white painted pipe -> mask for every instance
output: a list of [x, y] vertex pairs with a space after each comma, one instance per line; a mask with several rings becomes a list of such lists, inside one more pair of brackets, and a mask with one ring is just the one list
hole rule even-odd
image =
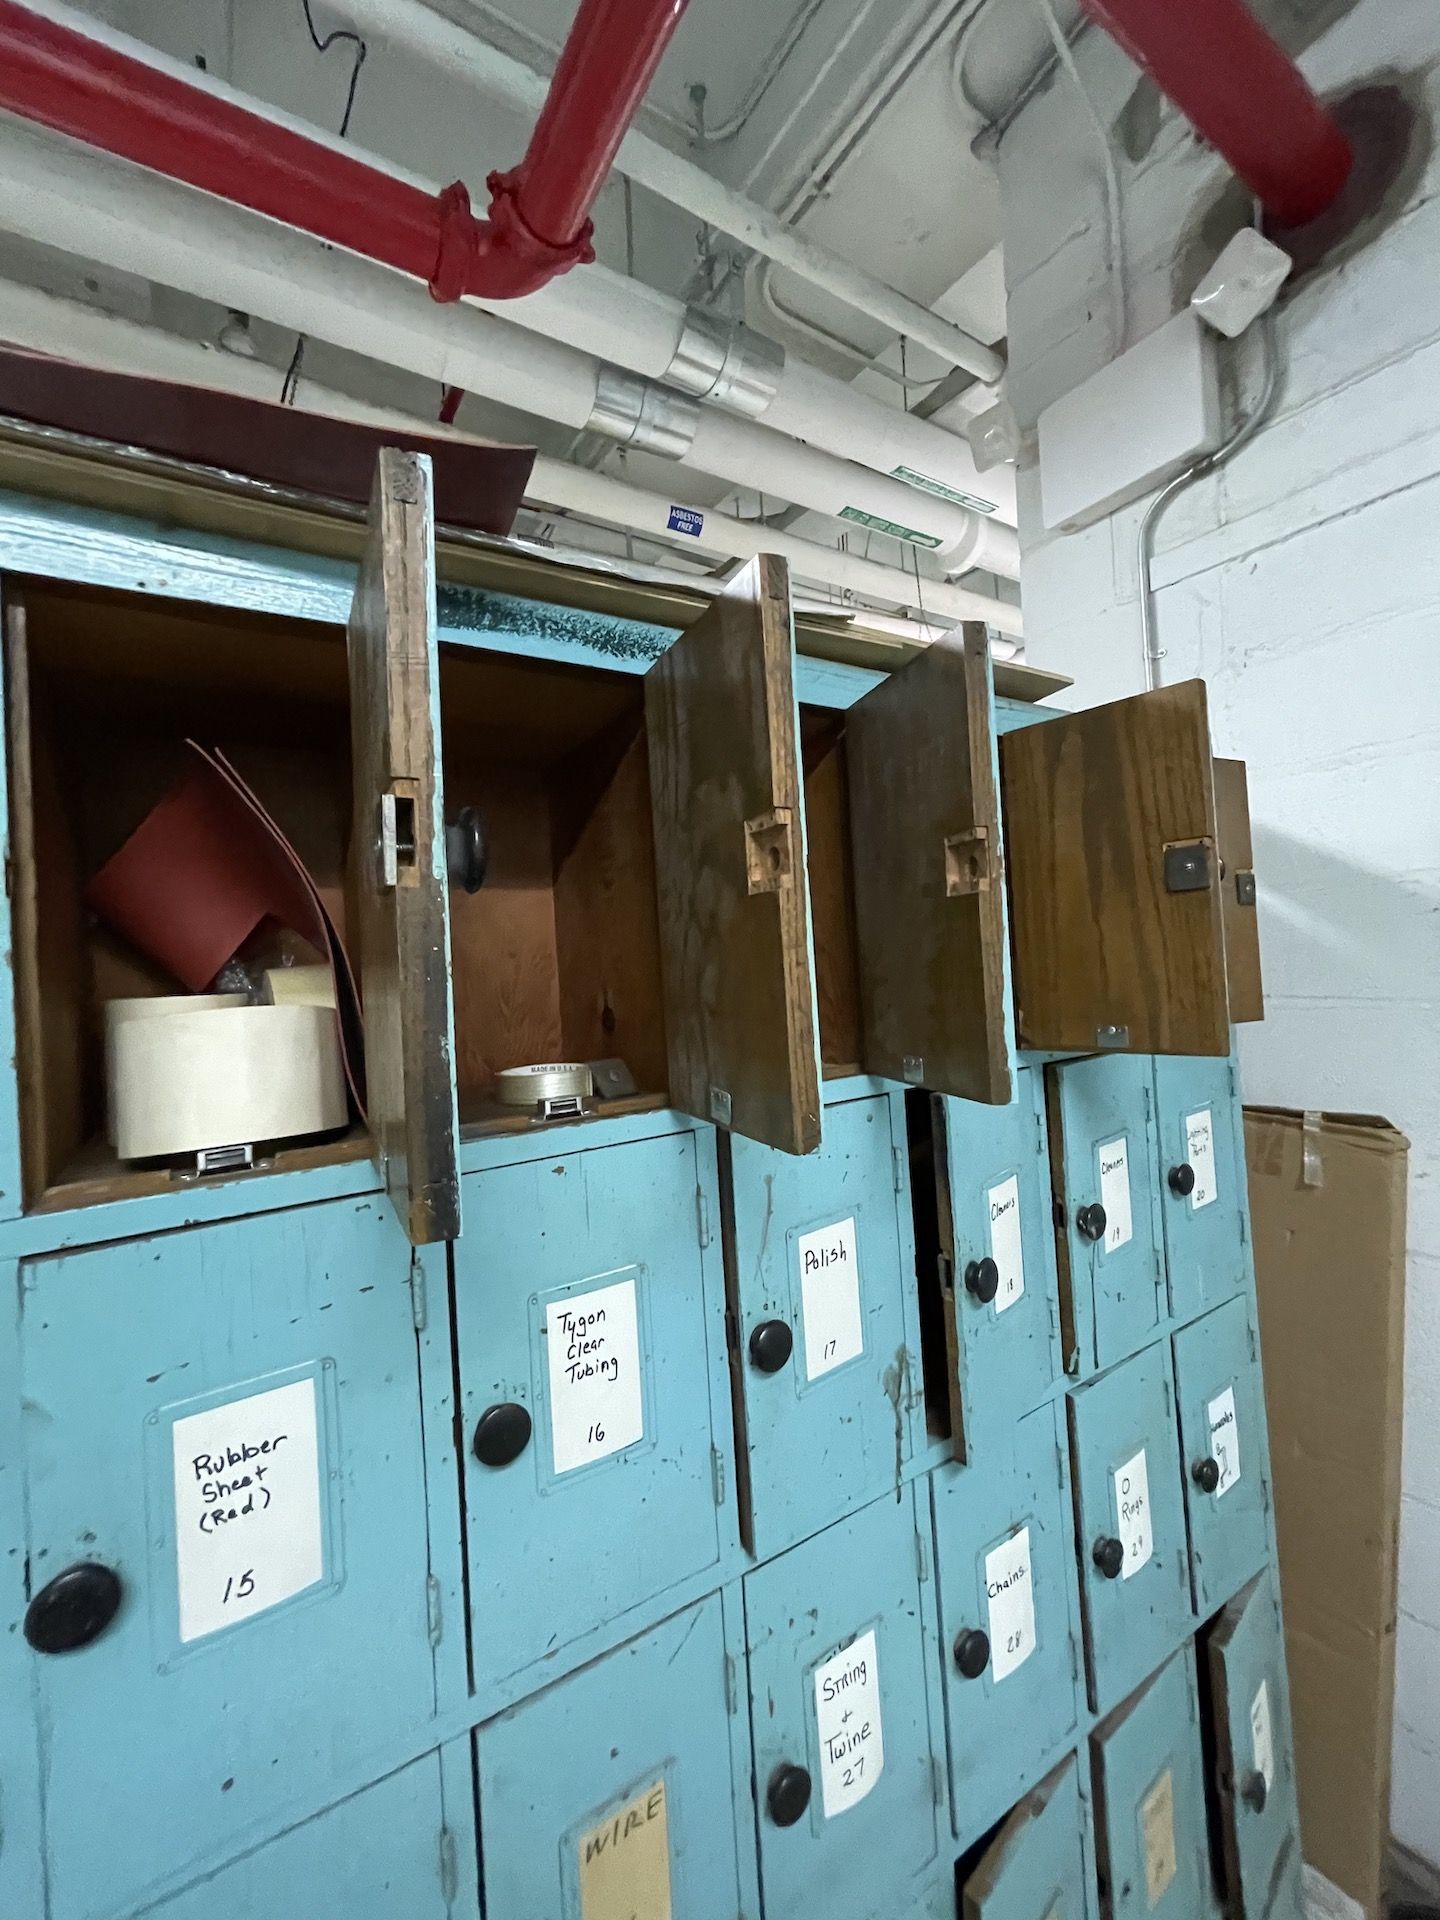
[[[1005, 361], [994, 349], [805, 236], [761, 206], [732, 191], [704, 169], [632, 127], [621, 144], [615, 165], [633, 181], [844, 301], [849, 306], [991, 384], [1003, 377]], [[328, 10], [363, 30], [374, 54], [376, 43], [402, 47], [430, 61], [467, 87], [475, 87], [537, 113], [548, 94], [548, 80], [418, 0], [329, 0]]]
[[[980, 474], [967, 440], [867, 395], [791, 356], [782, 369], [763, 419], [769, 428], [959, 504], [990, 510], [1007, 525], [1016, 525], [1015, 476], [1008, 466]], [[686, 329], [688, 310], [680, 300], [597, 264], [572, 271], [531, 295], [488, 305], [499, 316], [649, 378], [662, 381], [675, 361]], [[488, 85], [525, 108], [537, 110], [549, 84], [527, 68], [427, 9], [397, 0], [330, 9], [361, 16], [366, 35], [400, 40], [469, 84]], [[368, 162], [430, 195], [437, 184], [340, 139], [54, 0], [31, 0], [35, 11], [204, 91], [238, 105], [327, 148]], [[621, 150], [622, 163], [634, 140], [657, 168], [678, 167], [700, 196], [718, 194], [810, 253], [843, 264], [723, 187], [700, 168], [633, 132]], [[880, 289], [913, 314], [962, 342], [969, 337], [888, 289]], [[995, 379], [1002, 364], [992, 349], [980, 348], [994, 366], [985, 377]], [[896, 330], [922, 341], [921, 331], [895, 321]], [[903, 514], [890, 513], [887, 518], [909, 525]]]
[[[672, 523], [672, 502], [622, 481], [543, 457], [537, 458], [526, 497], [536, 507], [549, 506], [669, 544], [742, 560], [770, 551], [788, 559], [798, 579], [851, 592], [889, 607], [913, 606], [934, 621], [984, 620], [1002, 634], [1018, 637], [1023, 629], [1017, 607], [948, 583], [915, 580], [903, 572], [778, 530], [749, 524], [708, 511], [684, 510], [683, 528]], [[39, 351], [75, 358], [87, 365], [231, 391], [271, 401], [276, 398], [277, 374], [268, 364], [100, 311], [20, 283], [0, 281], [0, 338]], [[376, 405], [302, 379], [297, 402], [310, 410], [380, 426], [397, 425], [447, 438], [448, 430], [397, 409]]]
[[[0, 120], [0, 225], [15, 233], [317, 337], [335, 345], [578, 429], [596, 424], [602, 367], [594, 358], [464, 304], [438, 305], [419, 282], [236, 206], [24, 122]], [[1019, 578], [1018, 540], [1013, 529], [741, 418], [661, 394], [666, 406], [677, 402], [694, 434], [678, 454], [682, 464], [740, 486], [875, 530], [897, 532], [931, 550], [948, 573], [977, 569]]]

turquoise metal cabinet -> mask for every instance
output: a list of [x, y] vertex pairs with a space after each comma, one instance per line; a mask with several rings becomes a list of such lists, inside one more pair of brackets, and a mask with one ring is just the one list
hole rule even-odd
[[530, 1156], [465, 1177], [473, 1223], [454, 1251], [456, 1332], [465, 1456], [466, 1530], [475, 1686], [482, 1715], [622, 1639], [694, 1595], [676, 1588], [718, 1586], [734, 1532], [722, 1274], [711, 1236], [716, 1214], [712, 1136], [687, 1130], [539, 1158], [533, 1141], [515, 1151]]
[[[426, 1488], [410, 1244], [379, 1196], [21, 1262], [19, 1269], [22, 1447], [30, 1594], [23, 1630], [32, 1650], [48, 1867], [48, 1920], [93, 1920], [129, 1913], [153, 1890], [354, 1790], [434, 1714]], [[93, 1844], [101, 1808], [106, 1844]]]
[[1014, 1809], [964, 1879], [961, 1891], [962, 1920], [1092, 1920], [1097, 1908], [1087, 1802], [1082, 1795], [1079, 1771], [1073, 1755], [1030, 1791]]
[[496, 1718], [476, 1733], [485, 1920], [584, 1920], [623, 1913], [627, 1920], [756, 1920], [746, 1721], [726, 1619], [729, 1596], [713, 1595]]
[[[1055, 1249], [1046, 1143], [1042, 1070], [1019, 1070], [1010, 1106], [999, 1108], [948, 1098], [936, 1102], [937, 1118], [943, 1119], [942, 1222], [954, 1332], [948, 1343], [958, 1363], [952, 1405], [952, 1436], [960, 1434], [957, 1457], [981, 1462], [1006, 1449], [1011, 1423], [1044, 1399], [1063, 1372]], [[949, 1232], [945, 1234], [944, 1213], [948, 1202]]]
[[1163, 1920], [1200, 1920], [1216, 1911], [1210, 1871], [1200, 1724], [1193, 1650], [1187, 1645], [1150, 1681], [1097, 1727], [1091, 1737], [1095, 1771], [1099, 1861], [1104, 1909], [1117, 1920], [1156, 1914]]
[[1162, 1211], [1171, 1314], [1177, 1319], [1188, 1320], [1235, 1293], [1245, 1282], [1247, 1267], [1244, 1239], [1245, 1197], [1237, 1154], [1234, 1115], [1238, 1098], [1232, 1061], [1156, 1057], [1154, 1064]]
[[1206, 1638], [1223, 1848], [1230, 1912], [1238, 1920], [1298, 1920], [1305, 1908], [1301, 1894], [1297, 1802], [1282, 1621], [1272, 1572], [1266, 1572], [1226, 1607]]
[[350, 1915], [356, 1920], [479, 1920], [478, 1865], [474, 1827], [474, 1788], [469, 1740], [461, 1740], [410, 1765], [242, 1857], [184, 1892], [141, 1910], [145, 1920], [288, 1920], [300, 1916]]
[[1163, 1265], [1151, 1059], [1111, 1054], [1047, 1068], [1053, 1186], [1056, 1198], [1062, 1295], [1069, 1313], [1067, 1368], [1082, 1373], [1113, 1365], [1148, 1344], [1168, 1316]]
[[822, 1146], [804, 1160], [737, 1138], [721, 1145], [727, 1200], [727, 1278], [746, 1546], [766, 1559], [895, 1486], [917, 1451], [919, 1407], [915, 1280], [901, 1095], [884, 1093], [826, 1104]]
[[1210, 1615], [1265, 1563], [1270, 1541], [1270, 1490], [1268, 1450], [1256, 1337], [1248, 1295], [1227, 1302], [1173, 1335], [1175, 1372], [1189, 1524], [1191, 1577], [1195, 1612]]
[[1191, 1617], [1186, 1531], [1168, 1343], [1159, 1343], [1070, 1395], [1070, 1429], [1076, 1492], [1083, 1613], [1091, 1706], [1097, 1713], [1109, 1710], [1188, 1635]]
[[952, 1818], [957, 1840], [968, 1846], [1011, 1806], [1074, 1736], [1081, 1707], [1078, 1609], [1070, 1482], [1060, 1408], [1046, 1404], [1012, 1428], [1009, 1453], [984, 1467], [939, 1468], [932, 1477], [936, 1570], [947, 1719]]
[[891, 1494], [746, 1576], [743, 1580], [763, 1908], [769, 1920], [821, 1912], [840, 1920], [888, 1920], [914, 1880], [932, 1885], [939, 1856], [943, 1769], [936, 1758], [944, 1735], [929, 1696], [935, 1661], [931, 1584], [920, 1576], [928, 1561], [915, 1489], [906, 1487], [898, 1501]]

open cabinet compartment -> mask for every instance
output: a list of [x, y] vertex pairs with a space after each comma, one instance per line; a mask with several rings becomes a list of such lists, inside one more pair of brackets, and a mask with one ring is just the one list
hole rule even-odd
[[844, 713], [803, 704], [799, 709], [801, 758], [808, 862], [810, 921], [813, 947], [822, 1075], [828, 1080], [863, 1071], [864, 1049], [861, 1019], [859, 946], [855, 916], [854, 879]]
[[473, 1134], [530, 1126], [536, 1112], [502, 1105], [495, 1099], [496, 1074], [509, 1068], [546, 1062], [621, 1059], [635, 1082], [635, 1094], [594, 1104], [597, 1115], [665, 1106], [669, 1097], [644, 682], [641, 676], [525, 659], [476, 649], [443, 647], [440, 659], [441, 740], [447, 817], [474, 806], [480, 813], [487, 856], [484, 884], [473, 895], [452, 889], [450, 905], [457, 1094], [462, 1131]]
[[[202, 605], [11, 577], [3, 585], [10, 777], [13, 933], [23, 1202], [28, 1209], [90, 1204], [171, 1187], [170, 1163], [121, 1163], [105, 1141], [104, 1003], [111, 998], [183, 993], [181, 984], [86, 909], [84, 888], [172, 785], [187, 759], [186, 738], [225, 751], [294, 845], [344, 937], [352, 808], [349, 690], [343, 629]], [[287, 1169], [362, 1156], [369, 1148], [362, 1128], [282, 1146], [265, 1164]]]

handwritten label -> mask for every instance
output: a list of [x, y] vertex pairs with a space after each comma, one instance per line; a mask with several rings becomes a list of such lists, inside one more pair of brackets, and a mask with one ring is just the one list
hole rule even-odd
[[859, 1356], [864, 1350], [855, 1221], [854, 1216], [799, 1236], [797, 1246], [801, 1282], [806, 1378], [811, 1381]]
[[1022, 1665], [1036, 1649], [1036, 1629], [1029, 1529], [1025, 1527], [987, 1553], [983, 1567], [988, 1600], [992, 1679], [997, 1685]]
[[616, 1812], [582, 1835], [578, 1843], [581, 1920], [672, 1920], [671, 1879], [665, 1782], [659, 1779]]
[[1018, 1175], [1004, 1181], [987, 1192], [990, 1227], [990, 1250], [999, 1274], [998, 1289], [993, 1303], [997, 1315], [1010, 1307], [1024, 1294], [1024, 1280]]
[[1123, 1137], [1101, 1145], [1099, 1149], [1100, 1173], [1100, 1200], [1106, 1216], [1104, 1247], [1107, 1254], [1112, 1253], [1129, 1243], [1133, 1236], [1133, 1225], [1128, 1167], [1128, 1143]]
[[1121, 1578], [1130, 1579], [1149, 1562], [1153, 1554], [1153, 1538], [1146, 1452], [1143, 1448], [1113, 1473], [1114, 1494], [1119, 1536], [1125, 1549]]
[[547, 1303], [546, 1317], [547, 1355], [554, 1472], [559, 1475], [605, 1457], [641, 1440], [644, 1431], [635, 1281], [629, 1279]]
[[1267, 1791], [1273, 1787], [1275, 1768], [1273, 1732], [1268, 1682], [1263, 1678], [1252, 1702], [1250, 1710], [1253, 1767], [1264, 1779]]
[[1208, 1107], [1186, 1116], [1185, 1124], [1186, 1142], [1186, 1158], [1194, 1173], [1195, 1181], [1188, 1200], [1191, 1210], [1197, 1210], [1214, 1202], [1219, 1197], [1215, 1158], [1212, 1113]]
[[884, 1752], [875, 1631], [871, 1629], [815, 1669], [814, 1684], [821, 1773], [823, 1814], [827, 1820], [847, 1811], [871, 1793], [884, 1767]]
[[1207, 1412], [1209, 1431], [1210, 1452], [1220, 1468], [1220, 1477], [1213, 1497], [1220, 1498], [1239, 1482], [1241, 1475], [1240, 1454], [1234, 1388], [1228, 1387], [1208, 1403]]
[[172, 1437], [180, 1640], [188, 1643], [267, 1610], [322, 1580], [324, 1563], [315, 1380], [307, 1378], [175, 1420]]
[[1172, 1774], [1167, 1768], [1141, 1802], [1139, 1810], [1148, 1907], [1154, 1909], [1175, 1879], [1178, 1870], [1174, 1817], [1174, 1792]]

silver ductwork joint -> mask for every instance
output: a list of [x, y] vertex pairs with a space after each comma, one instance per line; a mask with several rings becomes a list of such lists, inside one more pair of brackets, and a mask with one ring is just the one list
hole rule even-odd
[[585, 428], [636, 449], [679, 461], [690, 450], [699, 424], [700, 410], [696, 400], [627, 370], [603, 364], [598, 377], [594, 404]]
[[764, 413], [775, 396], [785, 363], [784, 347], [743, 324], [689, 304], [678, 348], [662, 378], [670, 385], [726, 411], [754, 419]]

